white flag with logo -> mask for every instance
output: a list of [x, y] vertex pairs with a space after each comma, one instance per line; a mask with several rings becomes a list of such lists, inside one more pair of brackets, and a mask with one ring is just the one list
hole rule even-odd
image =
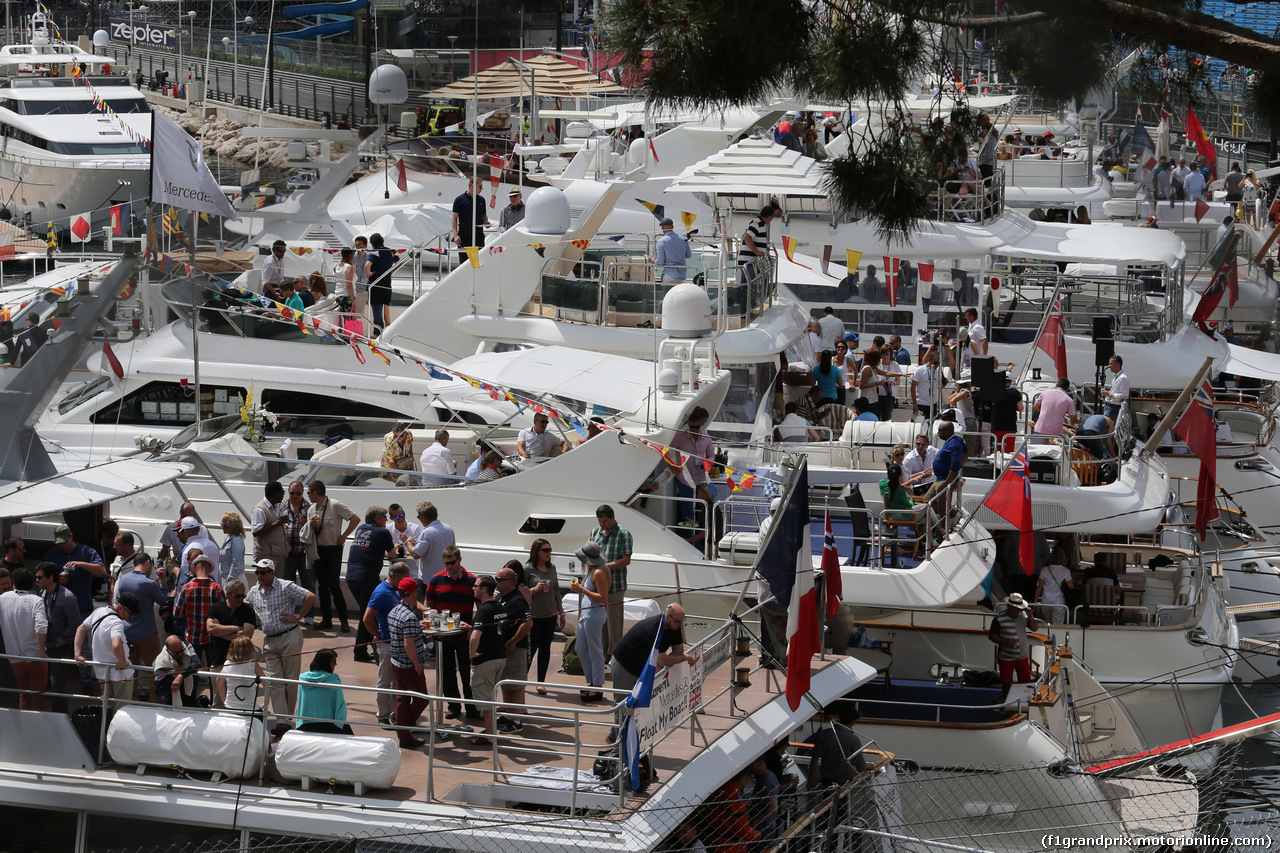
[[152, 155], [152, 200], [157, 203], [204, 213], [215, 214], [236, 220], [240, 217], [220, 188], [206, 164], [198, 142], [170, 118], [159, 112], [153, 110]]

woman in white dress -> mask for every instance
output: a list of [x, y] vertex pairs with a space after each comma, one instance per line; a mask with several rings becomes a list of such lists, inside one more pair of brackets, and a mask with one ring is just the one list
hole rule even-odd
[[1061, 624], [1067, 622], [1068, 604], [1063, 591], [1063, 585], [1072, 590], [1075, 588], [1071, 573], [1066, 564], [1066, 555], [1062, 548], [1056, 546], [1049, 555], [1048, 563], [1040, 574], [1034, 600], [1042, 605], [1040, 613], [1052, 622]]

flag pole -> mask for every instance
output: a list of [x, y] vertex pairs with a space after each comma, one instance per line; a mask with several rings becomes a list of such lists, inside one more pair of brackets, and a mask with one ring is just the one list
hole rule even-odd
[[[1018, 376], [1016, 384], [1020, 386], [1025, 380], [1032, 362], [1039, 347], [1039, 341], [1048, 320], [1049, 314], [1058, 298], [1062, 282], [1061, 275], [1056, 280], [1053, 293], [1044, 310], [1035, 336], [1026, 358]], [[1063, 331], [1065, 336], [1065, 317]]]
[[189, 245], [189, 260], [191, 272], [188, 276], [188, 280], [191, 285], [192, 303], [192, 317], [191, 321], [195, 395], [196, 400], [195, 411], [195, 424], [198, 428], [201, 422], [201, 382], [200, 378], [199, 339], [199, 289], [194, 280], [196, 269], [196, 242], [198, 237], [199, 213], [192, 211], [192, 229]]
[[1203, 363], [1187, 385], [1180, 393], [1162, 419], [1153, 430], [1140, 452], [1140, 458], [1145, 461], [1151, 458], [1156, 452], [1164, 435], [1171, 430], [1176, 422], [1182, 415], [1195, 391], [1200, 387], [1207, 372], [1212, 368], [1213, 356], [1206, 356]]

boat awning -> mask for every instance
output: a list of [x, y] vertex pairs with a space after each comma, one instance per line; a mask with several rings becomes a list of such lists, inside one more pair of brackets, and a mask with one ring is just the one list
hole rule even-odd
[[0, 489], [0, 518], [15, 518], [50, 514], [97, 505], [155, 487], [189, 473], [193, 468], [189, 463], [157, 462], [144, 459], [123, 459], [64, 473], [36, 482], [7, 484]]
[[654, 386], [655, 363], [604, 353], [595, 353], [567, 347], [549, 346], [540, 348], [498, 353], [485, 353], [463, 359], [450, 366], [452, 370], [495, 385], [519, 389], [535, 395], [552, 395], [560, 398], [594, 403], [624, 413], [636, 412], [644, 405]]
[[1096, 184], [1088, 188], [1052, 187], [1028, 187], [1006, 186], [1004, 192], [1005, 201], [1008, 206], [1018, 208], [1039, 208], [1072, 209], [1080, 205], [1107, 201], [1113, 198], [1113, 193], [1109, 184], [1105, 186]]
[[771, 141], [750, 137], [688, 167], [663, 192], [699, 192], [715, 195], [752, 195], [767, 194], [781, 196], [826, 198], [827, 192], [821, 187], [826, 175], [819, 162]]
[[627, 88], [612, 81], [595, 75], [572, 63], [547, 55], [540, 55], [521, 62], [512, 58], [470, 77], [452, 82], [423, 96], [427, 99], [448, 98], [489, 100], [525, 97], [535, 94], [540, 97], [592, 97], [626, 92]]
[[1229, 343], [1229, 353], [1227, 358], [1214, 366], [1217, 370], [1238, 376], [1244, 376], [1271, 381], [1280, 381], [1280, 354], [1257, 350]]
[[1102, 223], [1089, 225], [1036, 222], [1030, 234], [993, 250], [993, 254], [1053, 261], [1066, 260], [1085, 263], [1129, 264], [1140, 265], [1162, 264], [1172, 270], [1182, 266], [1186, 258], [1186, 245], [1177, 234], [1156, 229], [1136, 228], [1116, 224]]

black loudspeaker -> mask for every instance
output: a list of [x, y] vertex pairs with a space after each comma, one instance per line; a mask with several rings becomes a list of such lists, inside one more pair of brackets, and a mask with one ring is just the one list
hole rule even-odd
[[1095, 344], [1102, 338], [1112, 337], [1111, 317], [1105, 316], [1094, 316], [1092, 319], [1092, 339]]
[[997, 375], [995, 367], [996, 361], [994, 356], [975, 356], [971, 357], [971, 378], [974, 385], [986, 399], [994, 399], [997, 390], [1004, 390], [1003, 375]]
[[1095, 342], [1095, 366], [1099, 367], [1103, 367], [1107, 366], [1115, 351], [1114, 346], [1114, 338], [1110, 337], [1099, 337]]

